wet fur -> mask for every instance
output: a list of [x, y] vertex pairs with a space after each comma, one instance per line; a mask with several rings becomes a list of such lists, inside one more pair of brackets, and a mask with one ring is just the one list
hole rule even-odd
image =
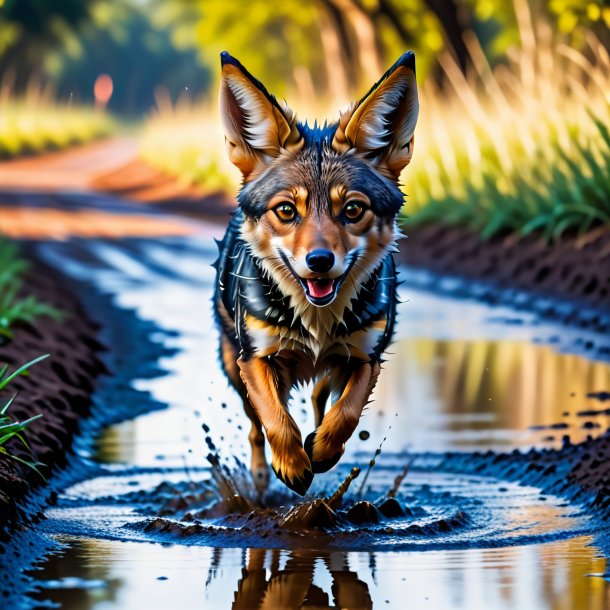
[[[264, 452], [264, 429], [272, 451], [272, 466], [278, 477], [296, 492], [304, 494], [316, 472], [324, 472], [336, 464], [361, 415], [379, 374], [382, 355], [392, 337], [395, 315], [396, 274], [392, 257], [398, 236], [394, 220], [404, 201], [397, 180], [412, 153], [417, 100], [413, 54], [403, 56], [358, 104], [354, 105], [336, 124], [320, 127], [297, 123], [291, 110], [280, 107], [272, 96], [233, 58], [223, 53], [223, 82], [221, 88], [221, 108], [229, 155], [245, 176], [238, 198], [239, 208], [219, 246], [218, 283], [214, 299], [215, 318], [221, 331], [221, 360], [225, 373], [242, 398], [246, 412], [251, 420], [252, 472], [261, 491], [269, 481]], [[298, 428], [287, 410], [291, 390], [297, 383], [316, 382], [312, 398], [317, 429], [303, 442]], [[303, 288], [308, 277], [333, 282], [334, 300], [325, 306], [314, 305]], [[334, 265], [324, 274], [311, 272], [306, 262], [307, 254], [319, 248], [334, 253]], [[289, 202], [296, 214], [295, 221], [283, 222], [273, 210], [283, 202]], [[347, 202], [358, 201], [364, 209], [361, 219], [354, 223], [345, 216]], [[333, 407], [324, 415], [329, 397]]]

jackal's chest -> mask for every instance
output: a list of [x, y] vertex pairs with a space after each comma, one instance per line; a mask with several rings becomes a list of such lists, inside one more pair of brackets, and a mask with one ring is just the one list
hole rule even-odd
[[303, 378], [312, 377], [321, 369], [325, 368], [329, 361], [338, 358], [355, 359], [366, 361], [370, 359], [387, 330], [387, 317], [381, 317], [366, 327], [348, 334], [329, 331], [321, 325], [301, 326], [295, 329], [276, 325], [250, 316], [245, 316], [245, 329], [248, 336], [252, 356], [263, 357], [291, 354], [302, 368]]

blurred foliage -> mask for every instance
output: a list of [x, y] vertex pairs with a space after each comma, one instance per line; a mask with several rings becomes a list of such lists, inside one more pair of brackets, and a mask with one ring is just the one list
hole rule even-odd
[[68, 32], [74, 31], [91, 18], [91, 12], [96, 0], [63, 0], [59, 1], [29, 0], [3, 0], [0, 4], [0, 60], [0, 73], [4, 74], [7, 70], [12, 70], [18, 86], [25, 86], [33, 74], [39, 73], [41, 54], [48, 48], [61, 43]]
[[564, 34], [568, 35], [573, 44], [580, 47], [585, 45], [588, 32], [592, 32], [606, 47], [610, 46], [610, 7], [607, 0], [596, 0], [592, 1], [580, 0], [549, 0], [549, 9], [555, 17], [558, 30]]
[[93, 80], [101, 73], [108, 73], [114, 79], [115, 91], [109, 107], [117, 112], [140, 113], [153, 105], [155, 88], [163, 84], [175, 99], [181, 92], [195, 97], [206, 91], [212, 98], [216, 89], [211, 82], [218, 74], [218, 54], [225, 49], [239, 58], [279, 96], [293, 96], [315, 108], [343, 105], [368, 88], [373, 80], [404, 51], [412, 48], [417, 56], [420, 81], [430, 76], [442, 84], [446, 77], [438, 58], [449, 52], [463, 73], [472, 66], [464, 35], [473, 31], [492, 67], [505, 62], [507, 52], [517, 44], [526, 45], [519, 22], [520, 6], [527, 5], [536, 19], [549, 20], [574, 48], [584, 48], [586, 33], [591, 31], [607, 47], [610, 10], [605, 0], [327, 0], [268, 2], [261, 0], [81, 0], [0, 0], [0, 75], [12, 71], [17, 89], [22, 91], [33, 75], [53, 80], [62, 96], [90, 99]]
[[[5, 89], [24, 89], [34, 74], [53, 81], [62, 99], [90, 99], [93, 81], [102, 72], [112, 76], [115, 88], [109, 109], [138, 115], [157, 102], [159, 110], [148, 123], [142, 141], [142, 154], [148, 161], [189, 181], [206, 184], [210, 188], [228, 188], [238, 182], [227, 164], [215, 110], [211, 110], [220, 74], [218, 54], [225, 49], [235, 55], [278, 96], [288, 98], [302, 117], [336, 118], [338, 109], [363, 94], [401, 53], [412, 48], [418, 57], [418, 80], [422, 88], [422, 109], [414, 161], [406, 174], [411, 224], [441, 217], [453, 222], [466, 222], [489, 235], [504, 231], [543, 230], [548, 238], [608, 220], [608, 150], [605, 127], [608, 122], [610, 11], [607, 0], [327, 0], [268, 2], [261, 0], [68, 0], [53, 3], [42, 0], [0, 0], [1, 60]], [[0, 132], [0, 151], [6, 154], [64, 144], [76, 133], [66, 125], [54, 132], [45, 120], [7, 111]]]
[[[550, 240], [610, 222], [610, 140], [607, 127], [610, 123], [610, 61], [603, 33], [597, 38], [593, 26], [605, 24], [602, 7], [595, 23], [586, 21], [597, 14], [590, 9], [579, 15], [578, 26], [562, 30], [559, 5], [525, 0], [469, 0], [473, 28], [463, 33], [467, 67], [466, 71], [457, 54], [446, 52], [447, 34], [443, 34], [443, 51], [433, 53], [427, 48], [430, 59], [427, 79], [418, 67], [421, 103], [414, 158], [403, 177], [409, 197], [401, 221], [407, 230], [414, 225], [439, 220], [467, 225], [488, 236], [512, 232], [526, 234], [535, 231]], [[229, 169], [215, 111], [209, 106], [164, 104], [149, 123], [142, 143], [144, 157], [158, 167], [204, 186], [231, 184], [235, 190], [239, 182], [236, 173]], [[218, 12], [198, 28], [198, 32], [217, 40], [216, 29], [224, 29], [223, 43], [274, 91], [291, 89], [291, 76], [284, 63], [277, 58], [265, 65], [264, 53], [248, 54], [251, 16], [237, 21], [229, 1], [221, 7], [201, 1], [192, 3], [201, 9], [212, 6]], [[299, 95], [297, 108], [336, 117], [336, 89], [325, 99]], [[273, 44], [280, 45], [273, 53], [287, 52], [287, 37], [278, 41], [276, 32]], [[263, 25], [281, 27], [262, 12], [263, 23], [252, 30], [258, 32]], [[370, 87], [380, 72], [364, 71]], [[314, 27], [316, 12], [312, 9], [304, 28]], [[160, 142], [172, 140], [170, 156]], [[434, 73], [433, 64], [443, 73], [441, 79]], [[234, 49], [230, 43], [234, 35], [239, 38]], [[279, 81], [284, 77], [288, 82], [282, 90]], [[187, 128], [190, 123], [202, 137]], [[374, 0], [366, 6], [379, 6]]]
[[[176, 39], [187, 45], [196, 45], [204, 61], [213, 67], [216, 76], [219, 52], [226, 50], [240, 59], [277, 95], [284, 96], [293, 92], [301, 99], [313, 101], [314, 97], [338, 99], [345, 103], [354, 92], [370, 85], [371, 74], [378, 75], [405, 50], [413, 49], [418, 56], [418, 69], [422, 75], [435, 68], [434, 56], [444, 47], [444, 37], [451, 38], [459, 45], [462, 33], [469, 24], [468, 11], [460, 11], [453, 0], [319, 0], [306, 3], [295, 0], [273, 3], [257, 0], [246, 3], [235, 0], [216, 1], [204, 0], [151, 0], [157, 3], [156, 13], [164, 24], [174, 30]], [[447, 15], [445, 23], [439, 20], [439, 14]], [[195, 36], [191, 35], [195, 23]], [[462, 47], [460, 57], [465, 56]]]
[[98, 0], [91, 12], [91, 19], [77, 31], [66, 33], [60, 47], [45, 56], [45, 68], [47, 75], [51, 78], [60, 97], [69, 99], [72, 93], [83, 101], [92, 101], [93, 82], [102, 73], [110, 75], [114, 83], [114, 91], [108, 106], [110, 110], [123, 114], [140, 115], [155, 105], [155, 90], [159, 87], [166, 88], [175, 99], [180, 95], [199, 95], [208, 88], [210, 79], [209, 72], [198, 60], [196, 52], [190, 48], [182, 48], [176, 44], [172, 32], [156, 21], [154, 15], [144, 3], [135, 1], [119, 2], [108, 0]]
[[93, 97], [93, 83], [100, 74], [108, 73], [114, 81], [114, 92], [109, 104], [109, 109], [123, 114], [141, 114], [154, 106], [154, 92], [157, 87], [164, 86], [176, 97], [181, 93], [200, 95], [209, 85], [209, 73], [199, 61], [195, 49], [176, 43], [174, 33], [155, 20], [151, 6], [139, 0], [65, 0], [55, 2], [43, 0], [5, 0], [0, 6], [0, 75], [14, 92], [23, 93], [32, 79], [42, 82], [52, 82], [60, 99], [90, 102]]
[[64, 148], [110, 134], [115, 129], [115, 124], [107, 114], [74, 105], [61, 104], [54, 101], [52, 93], [49, 89], [42, 89], [32, 82], [23, 97], [15, 98], [4, 84], [0, 93], [0, 158], [8, 158], [20, 155], [39, 153], [44, 151]]
[[4, 239], [0, 239], [0, 344], [12, 338], [12, 326], [19, 322], [31, 323], [40, 317], [49, 317], [58, 320], [62, 315], [57, 309], [40, 302], [31, 295], [24, 296], [22, 291], [23, 283], [23, 275], [28, 267], [27, 262], [18, 256], [18, 250], [14, 244]]

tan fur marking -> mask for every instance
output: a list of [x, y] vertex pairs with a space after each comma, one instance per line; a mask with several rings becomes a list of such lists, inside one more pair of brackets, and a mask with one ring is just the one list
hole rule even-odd
[[264, 357], [278, 352], [280, 348], [280, 330], [276, 327], [247, 314], [245, 317], [245, 324], [251, 340], [255, 348], [255, 353], [257, 357]]
[[311, 465], [308, 457], [303, 448], [300, 430], [286, 409], [285, 404], [287, 396], [280, 396], [274, 371], [271, 365], [265, 360], [255, 358], [245, 361], [240, 358], [237, 363], [240, 369], [241, 377], [246, 387], [249, 400], [264, 428], [272, 451], [272, 466], [277, 472], [281, 472], [284, 479], [292, 481], [302, 478], [306, 471], [311, 471]]
[[352, 373], [341, 396], [325, 416], [315, 435], [312, 454], [314, 462], [320, 462], [331, 458], [339, 452], [344, 450], [344, 443], [349, 439], [357, 425], [363, 409], [366, 404], [375, 385], [380, 371], [380, 364], [376, 363], [364, 363]]
[[316, 428], [320, 425], [324, 416], [326, 404], [330, 395], [331, 385], [331, 379], [330, 375], [324, 375], [315, 385], [311, 397], [314, 413], [315, 424]]

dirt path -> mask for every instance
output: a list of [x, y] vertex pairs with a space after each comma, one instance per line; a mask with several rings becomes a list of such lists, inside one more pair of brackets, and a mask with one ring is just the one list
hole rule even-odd
[[[223, 193], [209, 192], [191, 185], [183, 184], [151, 167], [138, 157], [137, 139], [126, 137], [103, 140], [63, 151], [0, 162], [0, 233], [16, 238], [50, 239], [65, 239], [71, 236], [100, 237], [171, 235], [189, 234], [192, 229], [175, 215], [191, 216], [224, 222], [234, 202]], [[120, 197], [125, 204], [118, 209], [109, 202], [108, 194]], [[152, 215], [142, 208], [143, 203], [154, 205], [155, 211]], [[173, 214], [173, 218], [165, 217], [166, 213]]]
[[97, 192], [114, 194], [133, 201], [169, 205], [181, 212], [197, 212], [208, 216], [223, 213], [235, 204], [224, 193], [208, 191], [200, 187], [182, 182], [155, 169], [139, 158], [137, 139], [130, 137], [116, 137], [57, 152], [0, 162], [0, 189], [7, 191], [22, 191], [47, 193], [68, 192]]
[[102, 140], [67, 150], [52, 152], [41, 155], [14, 159], [0, 163], [0, 189], [26, 189], [32, 191], [50, 192], [72, 190], [89, 190], [96, 179], [134, 160], [137, 155], [137, 142], [132, 138], [115, 138]]

